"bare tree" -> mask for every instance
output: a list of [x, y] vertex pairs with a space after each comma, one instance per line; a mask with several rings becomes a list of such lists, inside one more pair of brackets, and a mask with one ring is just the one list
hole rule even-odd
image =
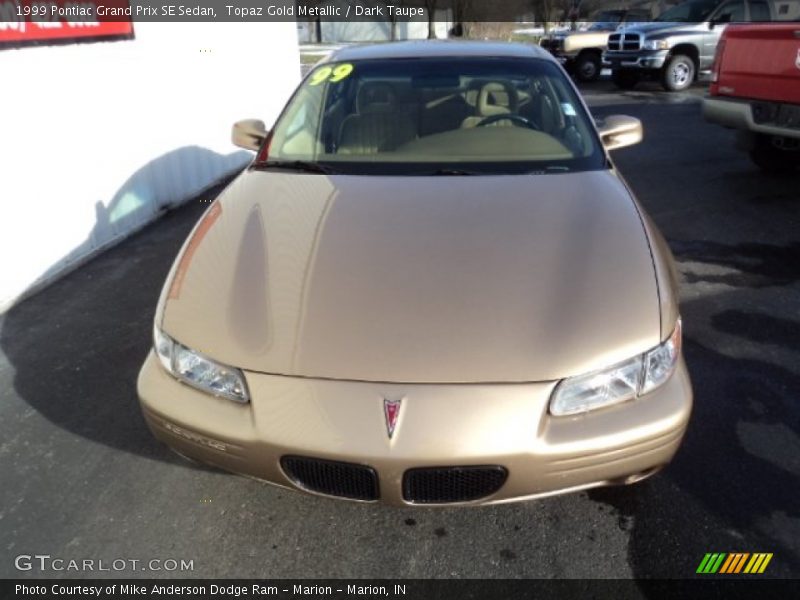
[[321, 28], [321, 21], [320, 17], [307, 17], [307, 41], [310, 43], [319, 43], [322, 41]]
[[533, 9], [536, 16], [536, 20], [542, 22], [546, 34], [551, 24], [569, 19], [570, 12], [575, 6], [575, 0], [531, 0], [530, 5]]
[[[397, 19], [396, 12], [392, 11], [394, 12], [390, 12], [390, 41], [397, 41]], [[397, 5], [400, 5], [402, 3], [399, 1], [397, 1]]]
[[428, 39], [436, 39], [435, 27], [436, 9], [438, 0], [424, 0], [427, 12], [428, 20]]
[[555, 11], [553, 5], [559, 0], [531, 0], [531, 7], [534, 11], [536, 20], [542, 22], [544, 28], [545, 34], [547, 34], [551, 23], [552, 23]]
[[478, 4], [487, 0], [451, 0], [450, 4], [453, 10], [453, 30], [458, 37], [470, 37], [470, 33], [475, 23], [483, 21], [485, 15], [481, 14], [481, 6]]
[[[398, 24], [399, 20], [397, 14], [397, 9], [389, 13], [390, 23], [391, 27], [390, 32], [390, 37], [391, 41], [396, 41], [398, 38]], [[407, 0], [394, 0], [393, 5], [397, 8], [403, 7], [406, 3]]]
[[452, 0], [451, 5], [452, 3], [453, 32], [456, 37], [469, 37], [469, 29], [468, 22], [473, 20], [472, 15], [475, 7], [474, 0]]

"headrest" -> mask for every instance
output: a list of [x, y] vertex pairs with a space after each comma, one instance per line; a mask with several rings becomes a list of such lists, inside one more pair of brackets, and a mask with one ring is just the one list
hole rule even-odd
[[512, 113], [516, 112], [518, 101], [517, 93], [513, 86], [507, 83], [494, 82], [484, 84], [479, 93], [477, 110], [479, 115], [484, 116]]
[[386, 83], [378, 82], [373, 82], [362, 85], [357, 93], [356, 104], [357, 113], [374, 112], [388, 112], [394, 110], [396, 103], [396, 97], [391, 85]]

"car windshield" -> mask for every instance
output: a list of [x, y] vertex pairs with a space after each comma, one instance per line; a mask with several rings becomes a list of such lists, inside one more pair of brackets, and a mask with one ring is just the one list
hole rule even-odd
[[655, 21], [664, 22], [703, 22], [719, 3], [719, 0], [690, 0], [667, 10], [656, 18]]
[[273, 129], [266, 158], [260, 157], [260, 166], [302, 166], [305, 170], [332, 173], [363, 174], [484, 174], [518, 172], [556, 172], [605, 168], [604, 152], [582, 103], [561, 69], [552, 61], [534, 58], [450, 57], [364, 60], [321, 64], [305, 78]]
[[593, 24], [589, 26], [587, 30], [592, 31], [607, 31], [616, 29], [622, 20], [624, 13], [621, 11], [602, 11], [593, 16]]

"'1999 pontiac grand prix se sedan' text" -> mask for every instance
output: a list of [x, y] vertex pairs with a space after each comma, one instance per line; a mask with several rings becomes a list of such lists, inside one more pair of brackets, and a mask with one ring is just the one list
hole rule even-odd
[[411, 42], [342, 49], [308, 74], [269, 133], [257, 119], [235, 124], [233, 142], [257, 152], [255, 160], [213, 203], [193, 230], [172, 268], [157, 306], [153, 348], [139, 376], [138, 391], [146, 420], [156, 436], [183, 455], [276, 484], [328, 496], [401, 505], [497, 503], [643, 479], [670, 461], [682, 440], [691, 411], [692, 391], [683, 358], [674, 265], [666, 244], [614, 168], [606, 151], [642, 140], [641, 122], [628, 116], [608, 116], [597, 128], [572, 83], [552, 57], [537, 47], [476, 42]]

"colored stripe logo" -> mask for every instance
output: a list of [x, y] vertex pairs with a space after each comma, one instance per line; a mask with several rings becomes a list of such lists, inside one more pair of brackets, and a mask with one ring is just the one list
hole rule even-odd
[[773, 556], [773, 553], [706, 553], [695, 573], [702, 574], [759, 574], [764, 573]]

